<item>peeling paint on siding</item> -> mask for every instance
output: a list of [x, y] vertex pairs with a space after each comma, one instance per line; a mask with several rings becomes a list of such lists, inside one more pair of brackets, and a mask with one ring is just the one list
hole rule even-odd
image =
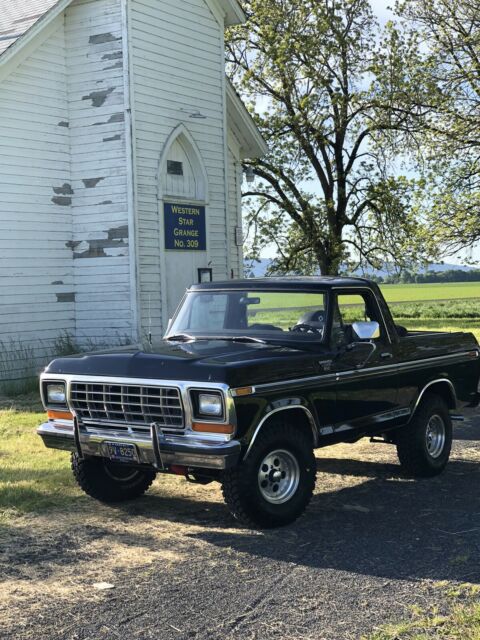
[[113, 201], [111, 200], [106, 200], [104, 201], [99, 203], [99, 205], [108, 205], [113, 204]]
[[103, 138], [103, 142], [107, 142], [120, 140], [121, 138], [121, 134], [118, 134], [111, 137], [107, 137]]
[[74, 291], [69, 293], [58, 293], [56, 294], [57, 300], [57, 302], [62, 303], [71, 302], [75, 302], [75, 295]]
[[113, 42], [121, 40], [121, 37], [117, 37], [110, 33], [103, 33], [99, 34], [90, 36], [89, 40], [89, 44], [95, 45], [98, 44], [102, 44], [110, 42]]
[[62, 127], [69, 128], [69, 122], [67, 121], [60, 121], [58, 124], [59, 127]]
[[115, 240], [102, 239], [98, 240], [90, 240], [77, 243], [73, 254], [74, 259], [96, 258], [103, 257], [115, 257], [128, 255], [128, 244], [121, 240]]
[[71, 206], [72, 202], [72, 198], [71, 197], [57, 196], [53, 196], [51, 200], [53, 203], [59, 206]]
[[117, 51], [112, 53], [106, 54], [102, 56], [102, 60], [109, 60], [122, 59], [123, 57], [123, 52], [121, 51]]
[[120, 122], [124, 122], [125, 118], [125, 116], [123, 112], [119, 112], [119, 113], [114, 114], [109, 118], [108, 123]]
[[53, 190], [55, 194], [59, 195], [63, 195], [65, 196], [74, 194], [74, 192], [70, 184], [69, 183], [65, 183], [60, 187], [53, 187]]
[[129, 230], [128, 225], [124, 225], [112, 228], [108, 230], [108, 240], [121, 239], [125, 239], [129, 237]]
[[100, 182], [106, 179], [103, 177], [99, 177], [97, 178], [83, 179], [82, 181], [84, 184], [86, 188], [95, 188], [98, 184]]
[[106, 121], [98, 122], [94, 123], [94, 126], [97, 126], [107, 124], [120, 122], [124, 122], [125, 118], [123, 111], [118, 113], [114, 114]]
[[54, 281], [50, 284], [55, 285], [63, 285], [64, 283], [63, 281], [59, 280], [55, 281]]
[[123, 63], [121, 60], [113, 65], [105, 67], [104, 68], [103, 70], [105, 71], [113, 69], [122, 68], [123, 68]]
[[128, 256], [128, 246], [129, 230], [128, 225], [122, 225], [117, 227], [113, 227], [107, 231], [104, 231], [102, 237], [91, 238], [81, 241], [69, 241], [65, 245], [72, 250], [74, 259]]
[[112, 87], [104, 90], [93, 91], [88, 95], [82, 97], [82, 100], [92, 100], [92, 107], [101, 107], [106, 101], [109, 95], [114, 92], [115, 88]]

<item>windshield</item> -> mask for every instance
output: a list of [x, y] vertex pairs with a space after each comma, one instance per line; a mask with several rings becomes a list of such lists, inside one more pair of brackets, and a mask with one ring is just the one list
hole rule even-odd
[[311, 293], [291, 291], [214, 291], [205, 290], [188, 293], [166, 336], [167, 339], [182, 338], [212, 338], [274, 340], [295, 340], [320, 341], [324, 339], [326, 316], [326, 296], [324, 292]]

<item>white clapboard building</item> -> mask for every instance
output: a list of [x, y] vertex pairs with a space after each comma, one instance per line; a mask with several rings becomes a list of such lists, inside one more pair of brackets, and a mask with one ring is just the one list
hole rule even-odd
[[224, 29], [245, 19], [237, 0], [0, 0], [0, 342], [0, 376], [14, 378], [23, 373], [22, 353], [41, 357], [68, 339], [87, 346], [141, 341], [149, 332], [158, 340], [188, 284], [203, 278], [223, 279], [242, 275], [241, 205], [242, 159], [263, 155], [266, 147], [246, 109], [224, 75]]

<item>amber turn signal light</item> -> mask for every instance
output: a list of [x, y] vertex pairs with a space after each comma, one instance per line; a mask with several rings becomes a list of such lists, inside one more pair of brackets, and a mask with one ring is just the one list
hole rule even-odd
[[245, 387], [237, 388], [232, 390], [232, 395], [235, 397], [239, 397], [251, 395], [255, 392], [255, 388], [250, 386], [249, 387]]
[[48, 413], [48, 418], [51, 420], [73, 420], [73, 415], [69, 412], [56, 411], [52, 410], [48, 410], [47, 415]]
[[205, 433], [213, 433], [226, 434], [231, 435], [234, 431], [234, 426], [230, 424], [220, 424], [206, 423], [194, 422], [192, 425], [192, 430], [196, 432]]

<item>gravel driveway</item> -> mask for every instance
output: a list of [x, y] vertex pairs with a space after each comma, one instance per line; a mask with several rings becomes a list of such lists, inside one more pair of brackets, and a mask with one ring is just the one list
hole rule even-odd
[[258, 532], [238, 528], [222, 503], [218, 486], [200, 487], [175, 478], [160, 478], [145, 499], [115, 509], [81, 498], [74, 509], [21, 519], [0, 530], [0, 636], [3, 640], [104, 639], [208, 640], [239, 639], [285, 640], [289, 639], [346, 640], [371, 633], [379, 624], [409, 617], [412, 605], [444, 608], [450, 583], [480, 583], [480, 416], [478, 412], [456, 428], [452, 460], [445, 475], [432, 480], [413, 481], [402, 478], [393, 447], [363, 441], [353, 446], [337, 446], [318, 451], [318, 487], [308, 512], [297, 524], [276, 531]]

